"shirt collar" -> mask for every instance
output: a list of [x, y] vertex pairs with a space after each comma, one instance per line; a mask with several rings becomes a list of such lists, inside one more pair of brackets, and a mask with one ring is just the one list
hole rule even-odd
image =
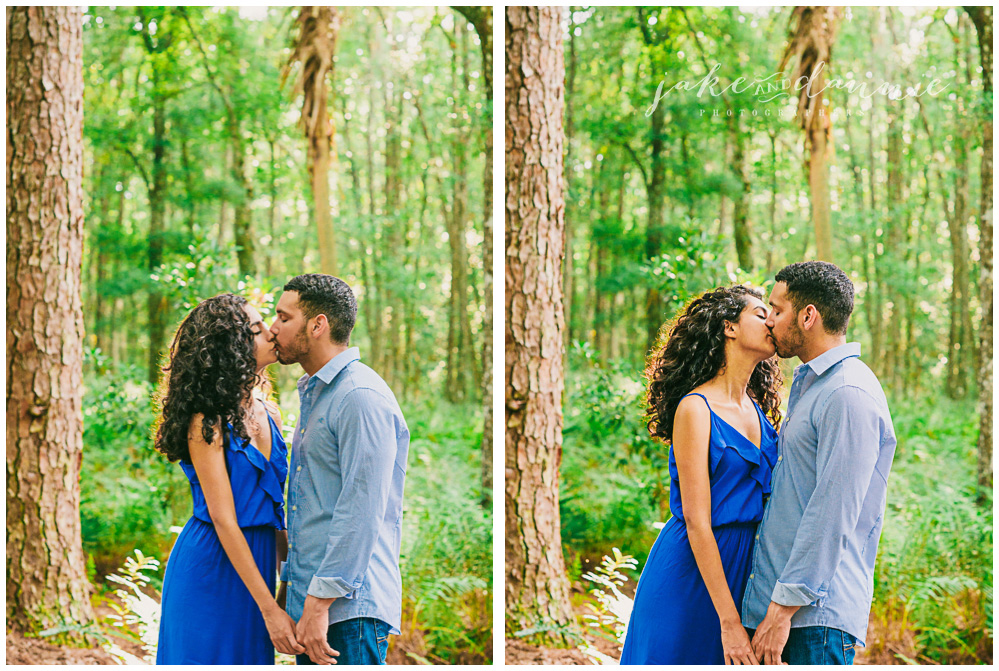
[[817, 376], [821, 376], [833, 366], [847, 358], [854, 357], [859, 357], [861, 353], [861, 347], [859, 342], [849, 342], [833, 348], [827, 351], [803, 365], [811, 369]]
[[328, 384], [349, 364], [360, 359], [359, 348], [355, 347], [351, 347], [337, 355], [329, 361], [318, 371], [312, 376], [305, 374], [299, 379], [298, 384], [300, 389], [313, 377], [319, 378], [324, 384]]

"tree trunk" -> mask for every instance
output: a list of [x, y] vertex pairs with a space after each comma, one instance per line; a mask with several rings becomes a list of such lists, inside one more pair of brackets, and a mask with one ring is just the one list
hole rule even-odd
[[[645, 255], [648, 260], [657, 257], [662, 253], [664, 237], [664, 217], [666, 178], [665, 131], [665, 105], [658, 105], [651, 116], [651, 171], [647, 187], [649, 211], [645, 245]], [[650, 351], [654, 344], [665, 315], [663, 309], [659, 286], [648, 286], [646, 293], [646, 349]]]
[[335, 176], [335, 147], [333, 122], [328, 112], [329, 89], [326, 78], [333, 79], [334, 57], [341, 21], [340, 14], [335, 7], [305, 7], [300, 8], [297, 20], [300, 30], [292, 60], [302, 62], [301, 76], [295, 89], [304, 95], [301, 121], [308, 144], [307, 159], [317, 232], [321, 273], [334, 274], [337, 268], [335, 238], [333, 228], [331, 191], [329, 181], [331, 176]]
[[[153, 90], [153, 161], [152, 182], [148, 190], [151, 211], [149, 235], [148, 260], [148, 272], [153, 275], [164, 261], [165, 207], [167, 170], [165, 159], [166, 131], [166, 98], [159, 90], [161, 83], [157, 65], [154, 63], [152, 80]], [[149, 342], [147, 378], [150, 383], [157, 384], [160, 372], [161, 350], [165, 342], [166, 328], [167, 297], [160, 289], [157, 281], [153, 280], [147, 299], [147, 310], [149, 326]]]
[[493, 480], [492, 472], [493, 450], [492, 368], [493, 348], [493, 296], [493, 244], [492, 193], [493, 171], [492, 157], [493, 149], [492, 122], [493, 97], [492, 80], [492, 43], [493, 11], [491, 7], [457, 7], [459, 11], [472, 23], [479, 37], [486, 99], [486, 119], [484, 131], [484, 162], [483, 185], [484, 202], [483, 209], [483, 264], [485, 313], [482, 327], [483, 337], [482, 360], [482, 394], [484, 415], [483, 436], [481, 447], [481, 502], [484, 507], [491, 509]]
[[79, 7], [7, 7], [7, 31], [7, 367], [7, 466], [6, 615], [8, 628], [32, 633], [64, 623], [86, 625], [94, 620], [81, 540], [79, 475], [82, 457], [82, 364], [83, 314], [80, 289], [83, 248], [83, 135], [82, 13]]
[[558, 642], [564, 640], [558, 631], [572, 621], [568, 581], [562, 552], [559, 510], [559, 471], [562, 447], [563, 340], [562, 271], [564, 234], [563, 147], [564, 69], [561, 22], [565, 11], [560, 7], [509, 7], [506, 11], [506, 351], [506, 476], [505, 480], [507, 621], [514, 631], [538, 627]]
[[749, 200], [751, 193], [751, 185], [746, 166], [746, 146], [747, 138], [742, 131], [737, 117], [733, 115], [730, 129], [734, 149], [733, 162], [733, 169], [740, 184], [740, 193], [735, 202], [733, 216], [733, 236], [739, 265], [744, 271], [752, 272], [754, 268], [752, 237], [749, 220]]
[[992, 65], [993, 13], [991, 6], [966, 7], [976, 27], [983, 73], [983, 101], [982, 108], [983, 150], [981, 162], [981, 195], [979, 212], [981, 269], [979, 283], [979, 298], [982, 314], [980, 323], [977, 374], [978, 398], [978, 409], [980, 417], [980, 431], [978, 441], [978, 482], [981, 493], [979, 499], [983, 504], [989, 500], [993, 481], [993, 288], [993, 111]]
[[830, 221], [831, 205], [829, 189], [829, 172], [828, 161], [832, 136], [830, 107], [823, 104], [826, 77], [825, 73], [829, 66], [840, 10], [835, 7], [801, 6], [794, 8], [790, 20], [796, 24], [778, 69], [782, 71], [793, 56], [797, 61], [791, 80], [795, 82], [806, 76], [812, 87], [801, 87], [798, 96], [798, 120], [806, 134], [807, 164], [813, 226], [816, 238], [816, 259], [833, 262], [832, 239]]
[[[573, 8], [569, 7], [570, 20], [569, 29], [569, 56], [566, 74], [565, 135], [566, 151], [565, 149], [563, 182], [567, 193], [572, 193], [571, 175], [569, 172], [571, 168], [572, 142], [574, 134], [573, 115], [573, 92], [575, 88], [577, 61], [574, 32], [571, 17]], [[567, 203], [567, 212], [565, 230], [564, 294], [564, 306], [566, 325], [564, 336], [566, 349], [568, 350], [575, 335], [573, 324], [574, 282], [573, 233], [576, 222], [574, 214], [574, 202], [571, 198]]]

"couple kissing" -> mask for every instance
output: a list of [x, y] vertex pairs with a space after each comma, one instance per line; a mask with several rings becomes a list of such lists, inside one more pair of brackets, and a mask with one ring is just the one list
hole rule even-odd
[[[331, 275], [305, 274], [289, 280], [276, 306], [276, 318], [268, 329], [259, 312], [243, 298], [229, 293], [202, 301], [181, 323], [170, 349], [154, 446], [171, 461], [178, 461], [190, 483], [194, 510], [170, 553], [163, 584], [157, 664], [275, 664], [274, 650], [296, 655], [298, 664], [385, 664], [388, 634], [399, 634], [401, 614], [400, 542], [409, 431], [393, 392], [377, 373], [361, 362], [358, 349], [349, 345], [358, 307], [349, 285]], [[290, 468], [279, 408], [269, 397], [265, 369], [275, 363], [300, 365], [305, 373], [298, 381], [300, 407], [292, 441]]]

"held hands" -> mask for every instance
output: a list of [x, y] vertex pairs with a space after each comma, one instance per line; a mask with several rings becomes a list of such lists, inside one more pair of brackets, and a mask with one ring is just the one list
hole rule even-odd
[[745, 629], [739, 621], [735, 621], [729, 624], [723, 623], [721, 635], [725, 661], [725, 665], [755, 665], [759, 664], [758, 658], [754, 653], [749, 637]]
[[764, 619], [756, 630], [751, 644], [758, 659], [764, 664], [773, 664], [778, 665], [782, 663], [781, 658], [782, 652], [788, 640], [790, 632], [791, 617], [798, 608], [786, 606], [771, 602]]
[[339, 652], [332, 649], [327, 642], [328, 618], [328, 609], [334, 599], [319, 599], [310, 595], [306, 599], [302, 616], [295, 629], [295, 638], [315, 664], [322, 665], [336, 664], [335, 656], [339, 656]]
[[306, 649], [296, 641], [296, 629], [294, 620], [281, 608], [275, 603], [274, 608], [263, 614], [265, 624], [275, 649], [282, 653], [294, 655], [303, 653]]

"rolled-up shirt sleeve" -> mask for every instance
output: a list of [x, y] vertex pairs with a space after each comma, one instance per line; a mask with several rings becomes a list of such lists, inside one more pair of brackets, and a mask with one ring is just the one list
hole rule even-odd
[[773, 590], [772, 602], [789, 606], [809, 606], [825, 596], [831, 580], [840, 562], [850, 534], [857, 526], [864, 499], [875, 471], [880, 449], [880, 421], [875, 401], [867, 392], [857, 387], [846, 386], [833, 391], [816, 418], [818, 439], [816, 450], [816, 486], [806, 506], [787, 562]]
[[347, 393], [337, 413], [335, 421], [342, 481], [342, 490], [332, 514], [324, 557], [309, 585], [306, 594], [321, 598], [354, 598], [362, 585], [387, 508], [397, 452], [396, 429], [393, 408], [382, 395], [372, 389], [360, 388]]

